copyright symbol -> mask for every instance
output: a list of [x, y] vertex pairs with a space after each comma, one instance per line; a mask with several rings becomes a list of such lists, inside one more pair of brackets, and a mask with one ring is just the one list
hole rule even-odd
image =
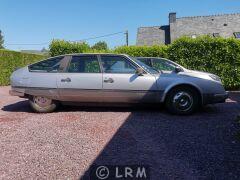
[[109, 169], [107, 167], [103, 166], [99, 166], [96, 170], [96, 175], [99, 179], [103, 180], [107, 178], [108, 178], [109, 174]]

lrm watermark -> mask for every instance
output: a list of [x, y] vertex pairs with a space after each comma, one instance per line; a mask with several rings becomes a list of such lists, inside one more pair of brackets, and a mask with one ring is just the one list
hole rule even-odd
[[90, 171], [90, 179], [93, 180], [133, 180], [131, 179], [138, 180], [149, 180], [150, 178], [150, 167], [145, 165], [125, 165], [127, 166], [117, 165], [92, 165]]

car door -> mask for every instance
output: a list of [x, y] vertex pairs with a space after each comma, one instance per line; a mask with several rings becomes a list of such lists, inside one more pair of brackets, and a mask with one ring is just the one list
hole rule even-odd
[[126, 103], [149, 102], [156, 102], [157, 90], [156, 82], [156, 78], [151, 74], [145, 73], [141, 76], [136, 74], [136, 69], [139, 67], [134, 62], [127, 57], [122, 55], [101, 55], [101, 61], [103, 72], [103, 96], [105, 102], [122, 102]]
[[102, 74], [100, 68], [98, 59], [96, 55], [75, 55], [73, 56], [72, 56], [64, 73], [62, 73], [58, 76], [57, 83], [60, 98], [62, 101], [81, 102], [101, 102], [102, 96], [101, 92], [102, 88]]

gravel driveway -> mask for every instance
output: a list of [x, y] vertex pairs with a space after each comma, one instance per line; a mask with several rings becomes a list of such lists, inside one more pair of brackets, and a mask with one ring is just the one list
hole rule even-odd
[[154, 109], [150, 107], [146, 108], [134, 108], [66, 107], [61, 109], [57, 112], [49, 114], [36, 114], [32, 113], [26, 100], [15, 97], [8, 96], [9, 87], [0, 87], [0, 179], [87, 179], [90, 166], [94, 164], [105, 165], [127, 165], [140, 164], [149, 165], [151, 169], [151, 179], [240, 179], [240, 141], [236, 138], [236, 134], [240, 129], [236, 121], [236, 117], [240, 110], [240, 94], [236, 93], [232, 93], [226, 104], [211, 105], [206, 107], [198, 113], [192, 116], [176, 116], [170, 115], [163, 110]]

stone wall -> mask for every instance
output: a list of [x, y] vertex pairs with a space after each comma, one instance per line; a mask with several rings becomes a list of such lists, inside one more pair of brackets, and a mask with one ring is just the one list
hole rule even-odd
[[170, 34], [169, 26], [157, 26], [153, 27], [142, 27], [138, 28], [137, 39], [137, 45], [146, 45], [148, 46], [158, 44], [169, 44], [170, 42]]
[[222, 37], [234, 37], [234, 32], [240, 32], [240, 14], [227, 14], [225, 15], [205, 16], [177, 18], [176, 21], [172, 23], [170, 21], [170, 30], [171, 42], [178, 38], [182, 36], [190, 36], [197, 35], [195, 36], [204, 35], [213, 35], [213, 33], [218, 33]]

